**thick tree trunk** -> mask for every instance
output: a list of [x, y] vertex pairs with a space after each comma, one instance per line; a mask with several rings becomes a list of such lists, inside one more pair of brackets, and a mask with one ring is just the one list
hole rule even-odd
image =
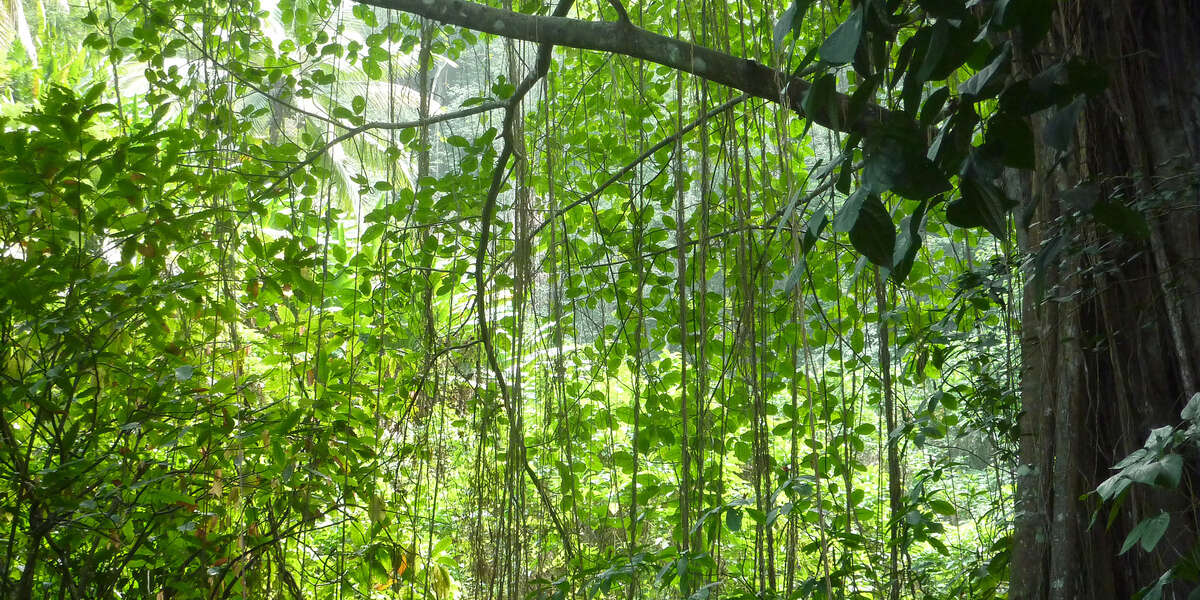
[[[1151, 428], [1176, 423], [1186, 400], [1197, 391], [1196, 375], [1200, 370], [1200, 197], [1196, 183], [1200, 149], [1200, 7], [1191, 0], [1072, 0], [1059, 3], [1052, 31], [1042, 47], [1017, 61], [1026, 74], [1039, 72], [1066, 56], [1081, 56], [1104, 67], [1111, 79], [1106, 93], [1087, 102], [1074, 145], [1066, 157], [1042, 145], [1036, 173], [1024, 183], [1029, 191], [1021, 225], [1022, 246], [1043, 272], [1026, 287], [1023, 312], [1023, 417], [1011, 597], [1020, 600], [1055, 598], [1128, 598], [1154, 581], [1194, 546], [1199, 528], [1195, 510], [1200, 471], [1191, 463], [1177, 491], [1157, 491], [1135, 485], [1112, 525], [1106, 529], [1107, 505], [1090, 528], [1095, 502], [1079, 499], [1111, 474], [1110, 466], [1141, 446]], [[1147, 235], [1122, 236], [1095, 221], [1095, 201], [1111, 199], [1146, 216]], [[1152, 554], [1136, 548], [1117, 556], [1126, 535], [1139, 521], [1165, 510], [1171, 515], [1171, 528]], [[1093, 184], [1099, 195], [1066, 192], [1080, 183]], [[1186, 592], [1192, 583], [1165, 589]]]

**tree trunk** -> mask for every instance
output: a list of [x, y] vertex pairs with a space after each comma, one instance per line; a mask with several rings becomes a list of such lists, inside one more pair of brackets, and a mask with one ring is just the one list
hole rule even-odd
[[[1026, 287], [1023, 309], [1023, 415], [1011, 597], [1020, 600], [1051, 598], [1130, 598], [1178, 562], [1196, 544], [1199, 471], [1193, 461], [1177, 489], [1158, 491], [1136, 484], [1110, 527], [1106, 527], [1107, 505], [1091, 525], [1096, 498], [1079, 499], [1112, 474], [1111, 465], [1141, 446], [1151, 428], [1178, 423], [1184, 403], [1197, 390], [1195, 373], [1200, 372], [1200, 195], [1196, 186], [1200, 147], [1200, 9], [1191, 0], [1072, 0], [1059, 3], [1049, 37], [1039, 49], [1020, 57], [1016, 68], [1031, 76], [1065, 57], [1078, 56], [1103, 67], [1110, 77], [1105, 93], [1089, 100], [1077, 127], [1075, 143], [1064, 158], [1049, 146], [1039, 144], [1038, 169], [1027, 181], [1020, 229], [1021, 243], [1040, 273]], [[1153, 553], [1136, 548], [1117, 556], [1128, 533], [1139, 521], [1168, 511], [1172, 525]], [[1141, 235], [1122, 235], [1100, 221], [1127, 208], [1142, 214], [1147, 226]], [[1194, 583], [1164, 587], [1185, 594]], [[1034, 121], [1037, 136], [1050, 117]], [[1115, 221], [1134, 223], [1125, 215]]]

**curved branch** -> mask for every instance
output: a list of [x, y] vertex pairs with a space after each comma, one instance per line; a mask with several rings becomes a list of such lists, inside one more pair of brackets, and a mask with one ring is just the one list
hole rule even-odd
[[[539, 44], [536, 62], [533, 68], [516, 88], [512, 96], [506, 101], [505, 116], [502, 127], [502, 149], [495, 164], [489, 188], [482, 211], [480, 233], [475, 259], [475, 304], [480, 335], [488, 364], [496, 378], [502, 401], [510, 413], [510, 427], [518, 427], [519, 416], [515, 411], [491, 337], [490, 328], [486, 310], [486, 278], [484, 270], [491, 231], [491, 222], [495, 217], [499, 195], [506, 179], [505, 173], [510, 159], [514, 156], [516, 130], [515, 121], [519, 114], [518, 108], [525, 95], [548, 73], [553, 43], [544, 41]], [[568, 534], [539, 478], [528, 462], [521, 433], [520, 459], [523, 463], [525, 472], [535, 487], [563, 541], [568, 563], [572, 562], [574, 554]], [[554, 11], [555, 18], [567, 14], [575, 0], [559, 0]], [[426, 6], [436, 6], [440, 0], [423, 0]]]
[[876, 104], [868, 104], [851, 120], [851, 98], [845, 94], [835, 93], [832, 98], [837, 110], [823, 110], [805, 113], [802, 103], [811, 85], [808, 81], [773, 69], [755, 61], [734, 56], [641, 29], [626, 21], [588, 21], [557, 16], [540, 16], [494, 8], [466, 0], [354, 0], [364, 4], [402, 11], [444, 23], [508, 38], [566, 47], [614, 53], [646, 60], [691, 74], [785, 106], [816, 123], [834, 130], [865, 135], [879, 123], [890, 120], [899, 115]]
[[618, 21], [626, 23], [631, 23], [630, 19], [625, 8], [619, 0], [609, 0], [609, 3], [617, 13], [618, 17]]

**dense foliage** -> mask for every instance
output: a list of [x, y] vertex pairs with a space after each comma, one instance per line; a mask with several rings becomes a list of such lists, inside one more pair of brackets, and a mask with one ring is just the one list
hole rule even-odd
[[[1066, 152], [1085, 97], [1103, 88], [1103, 73], [1067, 56], [1053, 72], [1016, 73], [1011, 63], [1045, 33], [1052, 3], [905, 1], [576, 2], [570, 14], [586, 21], [626, 17], [635, 25], [808, 78], [799, 110], [629, 56], [556, 48], [543, 78], [536, 78], [536, 45], [437, 24], [407, 13], [336, 0], [104, 1], [81, 6], [16, 1], [6, 6], [3, 124], [0, 133], [0, 568], [0, 589], [15, 598], [897, 598], [1006, 596], [1017, 471], [1020, 289], [1042, 264], [1083, 248], [1051, 247], [1035, 257], [1019, 253], [1002, 171], [1033, 168], [1035, 146]], [[1182, 426], [1162, 429], [1096, 496], [1117, 502], [1131, 484], [1176, 485], [1200, 415], [1191, 407]], [[1080, 217], [1137, 236], [1140, 216], [1100, 202]], [[1167, 523], [1154, 515], [1127, 545], [1153, 550]], [[502, 8], [550, 15], [550, 3], [523, 1]], [[852, 124], [878, 108], [883, 124], [865, 133]], [[1025, 117], [1046, 116], [1036, 132]]]

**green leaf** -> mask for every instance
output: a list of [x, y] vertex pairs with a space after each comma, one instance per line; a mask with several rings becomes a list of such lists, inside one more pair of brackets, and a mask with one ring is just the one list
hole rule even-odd
[[839, 117], [838, 106], [834, 100], [836, 92], [836, 77], [830, 73], [826, 73], [817, 79], [809, 89], [802, 102], [802, 109], [809, 119], [823, 115], [828, 115], [832, 125], [836, 125]]
[[932, 16], [942, 18], [951, 18], [958, 19], [966, 17], [968, 13], [962, 0], [918, 0], [918, 4], [928, 13]]
[[943, 516], [953, 516], [957, 514], [955, 507], [950, 502], [935, 499], [928, 502], [931, 509], [936, 513]]
[[841, 65], [849, 62], [853, 59], [861, 38], [864, 19], [864, 7], [860, 5], [851, 14], [848, 19], [837, 28], [822, 44], [819, 51], [820, 57], [824, 62], [834, 65]]
[[1155, 482], [1156, 485], [1172, 488], [1178, 487], [1182, 477], [1183, 459], [1181, 455], [1172, 453], [1165, 456], [1159, 461], [1161, 470]]
[[982, 226], [998, 238], [1005, 239], [1007, 232], [1007, 214], [1011, 207], [1010, 202], [994, 184], [971, 177], [960, 180], [961, 197], [948, 205], [946, 213], [948, 221], [955, 226], [969, 228]]
[[806, 254], [814, 247], [825, 227], [830, 223], [824, 208], [820, 212], [812, 217], [807, 224], [801, 246], [802, 252]]
[[773, 42], [776, 50], [781, 50], [783, 41], [788, 33], [794, 34], [800, 30], [805, 14], [814, 0], [793, 0], [790, 6], [786, 9], [777, 22], [774, 27], [773, 36]]
[[282, 435], [288, 434], [299, 422], [303, 417], [306, 412], [302, 409], [296, 409], [289, 412], [287, 416], [274, 427], [275, 432]]
[[807, 261], [806, 257], [802, 257], [793, 267], [785, 281], [782, 292], [785, 295], [790, 294], [795, 287], [800, 281], [807, 269]]
[[729, 509], [726, 514], [726, 524], [729, 530], [733, 532], [737, 532], [741, 530], [743, 517], [742, 511], [738, 509]]
[[896, 247], [895, 254], [890, 276], [896, 284], [903, 284], [910, 272], [915, 261], [915, 258], [923, 243], [923, 237], [921, 233], [924, 228], [924, 219], [930, 205], [929, 200], [924, 200], [912, 214], [905, 217], [901, 223], [901, 235]]
[[174, 371], [175, 376], [178, 381], [188, 381], [193, 375], [194, 371], [194, 367], [189, 365], [184, 365], [176, 368]]
[[1017, 116], [1001, 112], [994, 115], [988, 122], [984, 147], [988, 153], [999, 157], [1003, 164], [1010, 167], [1021, 169], [1033, 169], [1035, 165], [1034, 139], [1032, 130], [1026, 120]]
[[1007, 73], [1011, 57], [1011, 46], [1006, 43], [998, 54], [989, 64], [974, 75], [959, 87], [960, 94], [973, 100], [977, 100], [993, 96], [1001, 90], [998, 84], [1003, 82], [1003, 75]]
[[877, 194], [869, 194], [864, 201], [849, 235], [852, 244], [860, 253], [873, 263], [880, 266], [891, 267], [896, 238], [895, 228], [889, 213]]
[[1024, 0], [997, 0], [993, 7], [992, 25], [999, 30], [1003, 31], [1015, 26], [1019, 12]]
[[949, 90], [948, 86], [942, 86], [929, 95], [922, 106], [919, 118], [920, 122], [923, 127], [930, 127], [934, 125], [949, 97]]
[[948, 179], [925, 155], [926, 149], [921, 141], [901, 132], [887, 135], [866, 149], [868, 157], [863, 170], [863, 183], [874, 193], [892, 191], [906, 198], [917, 200], [924, 200], [952, 189]]
[[855, 193], [849, 196], [837, 212], [834, 222], [834, 233], [845, 233], [851, 231], [859, 216], [861, 209], [870, 193], [866, 187], [860, 187]]
[[1190, 399], [1181, 413], [1182, 419], [1200, 423], [1200, 392], [1196, 392]]
[[976, 32], [966, 26], [965, 22], [960, 22], [958, 26], [952, 25], [953, 21], [946, 19], [940, 19], [931, 27], [922, 28], [923, 31], [930, 31], [928, 44], [921, 56], [922, 59], [918, 69], [912, 71], [912, 82], [918, 86], [926, 82], [944, 80], [961, 67], [970, 55], [975, 45]]
[[1149, 552], [1155, 548], [1169, 525], [1171, 517], [1165, 511], [1156, 516], [1143, 520], [1128, 534], [1119, 553], [1123, 555], [1136, 544], [1140, 543], [1143, 550]]
[[1128, 237], [1138, 239], [1146, 239], [1149, 235], [1149, 226], [1145, 218], [1141, 213], [1117, 199], [1105, 199], [1095, 203], [1090, 209], [1093, 217], [1100, 223], [1105, 225], [1115, 232]]

